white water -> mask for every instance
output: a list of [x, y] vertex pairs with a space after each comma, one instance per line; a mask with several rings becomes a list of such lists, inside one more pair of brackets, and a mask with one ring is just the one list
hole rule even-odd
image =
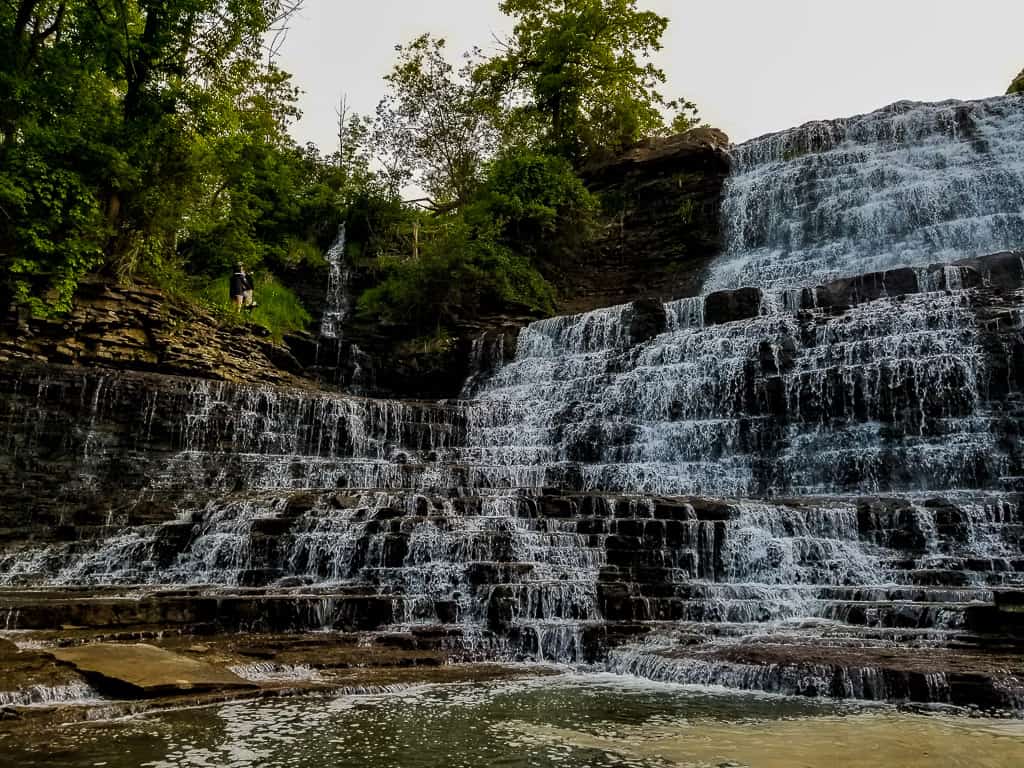
[[347, 259], [346, 246], [346, 226], [342, 223], [335, 241], [325, 255], [329, 268], [329, 273], [325, 307], [321, 321], [320, 338], [340, 341], [345, 323], [350, 318], [352, 310], [351, 279], [351, 267]]
[[[470, 402], [426, 405], [198, 382], [172, 394], [151, 392], [146, 424], [173, 425], [173, 451], [148, 460], [149, 490], [202, 489], [215, 495], [166, 526], [139, 526], [94, 542], [29, 547], [0, 557], [0, 583], [238, 585], [255, 572], [299, 597], [319, 597], [310, 619], [317, 629], [334, 627], [352, 591], [382, 597], [393, 605], [387, 631], [443, 624], [454, 631], [445, 649], [506, 657], [579, 662], [604, 622], [667, 624], [681, 633], [615, 652], [612, 669], [659, 679], [859, 698], [897, 698], [899, 682], [873, 667], [762, 665], [660, 654], [700, 636], [715, 648], [772, 635], [837, 647], [931, 647], [964, 630], [967, 609], [992, 600], [992, 588], [1020, 585], [1022, 511], [1011, 481], [1022, 472], [1012, 424], [1021, 401], [1020, 383], [1008, 372], [1013, 359], [984, 315], [991, 296], [964, 279], [968, 268], [922, 266], [1023, 245], [1024, 102], [996, 99], [972, 104], [902, 105], [873, 115], [809, 126], [740, 146], [725, 205], [730, 250], [713, 267], [709, 288], [754, 284], [765, 289], [759, 316], [709, 326], [704, 296], [667, 303], [663, 333], [634, 340], [631, 305], [539, 321], [523, 329], [512, 360], [480, 340]], [[899, 265], [916, 266], [918, 293], [882, 296], [842, 311], [820, 306], [806, 285]], [[83, 395], [83, 465], [94, 488], [117, 452], [102, 427], [117, 401], [119, 383], [101, 380]], [[343, 233], [334, 252], [327, 338], [336, 338], [345, 312]], [[321, 489], [314, 503], [285, 525], [289, 490]], [[997, 321], [1007, 333], [1024, 329], [1020, 290], [1004, 297], [1019, 308]], [[709, 513], [694, 499], [666, 504], [668, 495], [732, 498]], [[187, 538], [168, 559], [161, 542], [187, 525]], [[950, 700], [945, 679], [928, 680], [931, 701]], [[305, 674], [302, 670], [255, 669], [251, 674]], [[595, 493], [590, 499], [556, 494], [568, 489]], [[47, 418], [41, 407], [22, 418]]]
[[832, 278], [879, 271], [899, 266], [921, 266], [1018, 248], [1024, 244], [1024, 98], [1000, 97], [981, 101], [928, 104], [901, 102], [869, 114], [845, 119], [816, 122], [748, 142], [734, 149], [735, 170], [727, 185], [724, 212], [727, 253], [712, 265], [706, 290], [751, 286], [774, 288], [813, 286]]
[[[973, 487], [979, 482], [995, 482], [1004, 472], [1005, 459], [990, 436], [989, 408], [979, 383], [985, 363], [968, 294], [928, 293], [864, 304], [839, 317], [819, 317], [810, 325], [785, 312], [712, 327], [697, 326], [698, 313], [690, 299], [666, 305], [669, 331], [636, 347], [623, 347], [622, 307], [536, 323], [523, 330], [515, 360], [493, 375], [469, 410], [468, 447], [460, 452], [473, 471], [473, 483], [485, 487], [538, 487], [566, 484], [586, 490], [730, 496]], [[895, 431], [904, 437], [895, 444], [887, 437]]]

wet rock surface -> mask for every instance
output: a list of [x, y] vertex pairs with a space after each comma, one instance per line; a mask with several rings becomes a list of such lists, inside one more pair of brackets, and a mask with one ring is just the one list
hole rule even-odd
[[[1021, 594], [1024, 586], [1024, 267], [1014, 203], [1024, 187], [1013, 152], [1024, 116], [1015, 103], [993, 100], [965, 105], [900, 105], [848, 122], [810, 126], [736, 148], [723, 206], [730, 251], [711, 265], [708, 294], [684, 298], [697, 269], [675, 284], [655, 265], [650, 296], [622, 286], [631, 303], [529, 323], [512, 342], [513, 317], [478, 338], [462, 400], [431, 402], [367, 399], [302, 388], [15, 364], [0, 370], [0, 627], [52, 637], [58, 642], [138, 642], [170, 632], [199, 649], [209, 636], [323, 633], [340, 644], [308, 648], [342, 665], [367, 660], [432, 668], [451, 660], [558, 661], [670, 681], [793, 694], [1023, 710]], [[908, 257], [897, 257], [846, 196], [880, 164], [895, 163], [894, 180], [919, 173], [952, 201], [937, 222], [921, 219], [915, 196], [897, 188], [883, 213]], [[650, 192], [671, 201], [665, 184], [711, 200], [712, 190], [689, 188], [672, 163], [721, 157], [722, 147], [705, 134], [701, 148], [648, 148], [637, 164], [657, 169]], [[890, 145], [909, 140], [928, 145], [916, 172]], [[611, 300], [596, 277], [581, 294], [581, 302]], [[938, 161], [952, 163], [967, 185], [951, 189]], [[279, 665], [282, 649], [251, 647], [254, 657]], [[606, 169], [614, 184], [633, 174], [629, 162]], [[962, 142], [960, 129], [969, 124], [988, 143]], [[807, 203], [777, 211], [775, 193]], [[943, 247], [934, 253], [919, 246], [925, 234]], [[642, 244], [664, 266], [654, 240]]]
[[233, 633], [225, 635], [176, 630], [172, 627], [153, 625], [126, 630], [77, 628], [7, 633], [14, 640], [2, 640], [0, 677], [0, 738], [29, 736], [61, 724], [229, 702], [320, 693], [340, 695], [381, 693], [434, 683], [480, 682], [555, 674], [554, 668], [462, 663], [440, 651], [409, 648], [384, 638], [368, 647], [363, 636], [342, 633], [288, 634]]
[[0, 362], [6, 366], [26, 363], [71, 365], [133, 371], [147, 371], [227, 381], [299, 385], [302, 368], [286, 346], [274, 343], [263, 328], [252, 326], [223, 327], [215, 318], [171, 302], [160, 292], [144, 285], [120, 286], [98, 281], [82, 283], [69, 316], [49, 320], [9, 317], [0, 322]]
[[[570, 459], [515, 468], [536, 426], [528, 419], [512, 433], [492, 432], [515, 414], [484, 375], [474, 403], [406, 403], [133, 374], [108, 375], [51, 367], [5, 368], [1, 579], [15, 588], [0, 595], [0, 621], [8, 630], [48, 632], [79, 626], [121, 640], [168, 632], [189, 638], [225, 633], [329, 631], [360, 638], [349, 662], [379, 653], [393, 665], [434, 666], [453, 658], [572, 661], [684, 682], [714, 682], [800, 694], [1014, 707], [1019, 695], [1019, 620], [1014, 595], [1024, 581], [1022, 501], [1012, 482], [1019, 465], [1020, 296], [1002, 255], [988, 272], [1010, 275], [1003, 287], [985, 282], [952, 292], [932, 282], [955, 279], [945, 266], [916, 276], [918, 293], [870, 298], [865, 287], [893, 281], [872, 277], [816, 290], [832, 302], [763, 319], [764, 296], [725, 298], [730, 314], [709, 322], [707, 305], [643, 303], [541, 324], [519, 342], [518, 360], [493, 369], [498, 381], [531, 360], [604, 357], [606, 368], [592, 367], [598, 388], [579, 390], [561, 407], [559, 389], [534, 411], [558, 429], [542, 438]], [[865, 455], [888, 463], [890, 475], [872, 474], [883, 493], [836, 498], [811, 495], [764, 501], [641, 493], [629, 478], [618, 493], [583, 491], [598, 471], [609, 486], [608, 459], [644, 446], [644, 430], [611, 432], [590, 416], [584, 398], [603, 393], [639, 352], [710, 333], [747, 345], [728, 391], [744, 441], [699, 449], [715, 462], [753, 459], [754, 474], [770, 471], [771, 440], [793, 441], [793, 428], [819, 430], [833, 419], [887, 419], [893, 442], [869, 443], [855, 452], [861, 471], [844, 482], [863, 488]], [[880, 403], [858, 381], [848, 395], [801, 360], [831, 360], [829, 348], [864, 317], [885, 317], [918, 295], [928, 308], [914, 333], [944, 331], [947, 303], [956, 311], [957, 354], [940, 365], [971, 365], [972, 401], [893, 380]], [[1001, 416], [962, 423], [998, 436], [965, 478], [976, 490], [910, 492], [917, 481], [901, 476], [895, 441], [923, 437], [920, 416], [946, 426], [935, 437], [944, 442], [950, 425], [976, 408]], [[925, 648], [970, 648], [968, 666], [923, 672], [918, 663]], [[884, 370], [892, 341], [859, 341], [851, 370]], [[816, 654], [799, 624], [773, 636], [756, 628], [810, 618], [828, 625]], [[749, 432], [757, 412], [765, 423], [790, 421], [789, 432]], [[983, 357], [963, 357], [964, 339], [975, 339]], [[955, 442], [945, 466], [963, 471]], [[623, 402], [625, 408], [644, 407], [644, 395]]]
[[228, 671], [202, 661], [145, 644], [119, 644], [98, 643], [71, 648], [55, 649], [50, 653], [57, 661], [72, 667], [102, 690], [151, 697], [182, 691], [229, 690], [233, 688], [254, 688], [253, 684]]

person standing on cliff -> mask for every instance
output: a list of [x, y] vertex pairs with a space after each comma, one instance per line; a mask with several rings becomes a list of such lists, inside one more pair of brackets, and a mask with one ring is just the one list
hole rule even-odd
[[246, 272], [243, 264], [240, 261], [236, 266], [236, 272], [231, 276], [230, 283], [230, 292], [231, 300], [238, 312], [244, 307], [247, 309], [251, 309], [255, 307], [254, 296], [254, 284], [251, 276]]

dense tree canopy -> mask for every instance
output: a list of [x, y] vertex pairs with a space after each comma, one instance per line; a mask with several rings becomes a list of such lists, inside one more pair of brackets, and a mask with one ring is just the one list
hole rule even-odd
[[598, 149], [615, 150], [644, 136], [662, 132], [665, 128], [663, 110], [676, 105], [666, 101], [659, 90], [667, 80], [664, 72], [649, 60], [661, 47], [661, 39], [669, 23], [667, 18], [637, 8], [637, 0], [501, 0], [500, 9], [515, 20], [514, 31], [502, 54], [484, 63], [477, 71], [477, 77], [508, 96], [513, 107], [511, 117], [534, 122], [541, 128], [550, 149], [578, 162]]
[[[264, 39], [290, 10], [283, 0], [25, 0], [0, 4], [0, 23], [7, 52], [0, 65], [0, 260], [13, 298], [33, 302], [41, 312], [64, 309], [81, 274], [99, 267], [122, 277], [143, 268], [172, 267], [183, 241], [210, 264], [222, 264], [226, 258], [198, 245], [205, 240], [231, 252], [231, 258], [259, 259], [287, 238], [267, 213], [295, 204], [283, 179], [297, 177], [302, 163], [287, 135], [287, 123], [295, 114], [295, 91], [287, 76], [265, 60]], [[277, 242], [268, 245], [260, 236], [271, 229]]]
[[493, 57], [474, 49], [453, 60], [443, 40], [427, 34], [399, 46], [376, 113], [365, 117], [339, 109], [338, 145], [329, 156], [289, 138], [298, 93], [288, 74], [275, 67], [274, 43], [302, 0], [0, 0], [0, 303], [26, 305], [39, 315], [66, 310], [81, 277], [102, 271], [112, 279], [146, 279], [189, 300], [223, 303], [225, 273], [239, 260], [260, 271], [266, 294], [281, 299], [265, 315], [277, 331], [303, 326], [309, 316], [280, 282], [317, 283], [324, 251], [343, 221], [348, 225], [351, 260], [372, 279], [360, 303], [364, 318], [438, 328], [503, 306], [541, 313], [553, 308], [554, 292], [546, 278], [592, 231], [598, 206], [577, 175], [578, 166], [596, 154], [669, 129], [672, 108], [678, 110], [673, 127], [682, 130], [697, 121], [695, 105], [663, 99], [664, 73], [652, 63], [668, 21], [628, 0], [503, 0], [499, 7], [515, 21], [514, 33]]

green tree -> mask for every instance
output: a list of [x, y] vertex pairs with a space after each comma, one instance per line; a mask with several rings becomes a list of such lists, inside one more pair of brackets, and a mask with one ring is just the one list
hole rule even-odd
[[[427, 203], [434, 208], [454, 207], [469, 200], [480, 180], [484, 163], [496, 152], [497, 134], [491, 120], [492, 110], [484, 98], [482, 87], [471, 78], [472, 65], [468, 64], [458, 71], [446, 58], [445, 40], [422, 35], [410, 43], [396, 48], [398, 59], [393, 69], [385, 78], [389, 91], [377, 108], [375, 143], [381, 164], [387, 171], [392, 188], [398, 191], [410, 184], [420, 187], [428, 196]], [[473, 61], [470, 53], [466, 62]]]
[[[236, 199], [242, 174], [231, 175], [231, 161], [252, 152], [252, 144], [280, 146], [287, 121], [294, 115], [293, 92], [285, 76], [266, 64], [264, 53], [266, 36], [296, 7], [290, 0], [23, 0], [0, 4], [0, 35], [5, 50], [0, 62], [0, 263], [4, 291], [17, 301], [32, 301], [39, 312], [66, 308], [79, 276], [101, 266], [121, 276], [175, 258], [182, 233], [222, 213]], [[220, 203], [207, 212], [211, 199]]]
[[1019, 74], [1011, 84], [1007, 92], [1007, 95], [1018, 94], [1024, 93], [1024, 70]]
[[637, 9], [637, 0], [502, 0], [500, 9], [515, 20], [514, 31], [502, 54], [480, 66], [475, 76], [509, 99], [516, 120], [539, 125], [549, 148], [579, 163], [598, 150], [614, 151], [640, 138], [666, 130], [662, 110], [675, 104], [666, 101], [659, 90], [667, 78], [649, 59], [658, 50], [669, 20], [655, 13]]
[[580, 246], [593, 234], [599, 204], [597, 198], [588, 191], [567, 160], [526, 150], [503, 155], [490, 166], [485, 184], [476, 202], [467, 211], [467, 217], [493, 222], [497, 238], [506, 246], [526, 256], [538, 267], [556, 266], [565, 251]]
[[554, 310], [554, 290], [544, 274], [556, 272], [562, 252], [583, 242], [592, 232], [599, 205], [564, 158], [527, 151], [505, 154], [490, 164], [475, 197], [457, 212], [431, 217], [427, 229], [433, 233], [424, 240], [419, 258], [411, 258], [408, 252], [392, 252], [378, 261], [382, 279], [360, 297], [359, 308], [364, 317], [380, 317], [418, 329], [450, 326], [468, 318], [503, 311], [545, 313]]
[[684, 133], [694, 128], [706, 125], [701, 119], [698, 108], [696, 104], [685, 99], [680, 98], [671, 104], [676, 112], [669, 127], [669, 131], [673, 134]]

